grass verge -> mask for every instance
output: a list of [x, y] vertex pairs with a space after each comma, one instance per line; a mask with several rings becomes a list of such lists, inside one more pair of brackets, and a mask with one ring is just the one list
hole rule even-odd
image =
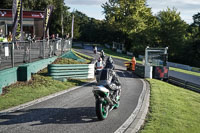
[[196, 76], [200, 76], [200, 73], [196, 72], [194, 72], [182, 69], [171, 67], [168, 69], [175, 71], [187, 74]]
[[147, 79], [151, 85], [151, 89], [150, 106], [148, 115], [144, 128], [139, 132], [144, 133], [187, 133], [192, 132], [190, 133], [195, 133], [199, 132], [200, 128], [199, 124], [200, 122], [200, 114], [199, 110], [200, 106], [200, 94], [178, 87], [169, 84], [158, 80], [152, 79]]
[[58, 58], [52, 63], [55, 64], [87, 64], [88, 63], [88, 59], [86, 62], [80, 62], [72, 59], [66, 58]]

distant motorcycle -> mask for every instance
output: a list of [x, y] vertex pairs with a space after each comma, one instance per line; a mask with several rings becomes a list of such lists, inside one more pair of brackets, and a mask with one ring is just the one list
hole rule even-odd
[[114, 75], [112, 71], [110, 74], [111, 69], [104, 69], [103, 71], [102, 69], [100, 80], [97, 86], [94, 86], [93, 92], [96, 100], [96, 114], [99, 120], [103, 120], [107, 118], [110, 111], [119, 107], [120, 102], [121, 90], [121, 84], [119, 81], [119, 80], [115, 74]]
[[97, 47], [95, 46], [93, 50], [95, 55], [96, 53], [97, 55]]

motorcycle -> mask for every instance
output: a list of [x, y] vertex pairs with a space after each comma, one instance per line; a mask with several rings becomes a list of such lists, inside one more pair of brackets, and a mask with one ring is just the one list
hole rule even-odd
[[[96, 114], [99, 120], [103, 120], [107, 118], [110, 111], [111, 111], [118, 108], [120, 104], [121, 88], [121, 84], [118, 82], [114, 83], [111, 83], [108, 87], [108, 85], [99, 84], [99, 85], [93, 87], [93, 92], [95, 97], [96, 103]], [[116, 88], [114, 89], [109, 89], [111, 88]]]
[[97, 54], [97, 47], [95, 46], [93, 50], [94, 54]]

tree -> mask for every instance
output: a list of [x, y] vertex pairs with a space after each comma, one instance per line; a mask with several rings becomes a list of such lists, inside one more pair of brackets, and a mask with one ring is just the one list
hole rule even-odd
[[[146, 4], [146, 0], [133, 0], [129, 1], [123, 0], [110, 0], [101, 6], [104, 8], [105, 17], [107, 22], [114, 27], [116, 33], [120, 33], [119, 40], [121, 40], [121, 43], [125, 43], [127, 49], [132, 49], [132, 51], [137, 52], [137, 50], [142, 51], [140, 50], [144, 51], [144, 49], [149, 41], [148, 42], [149, 38], [147, 39], [145, 38], [147, 31], [148, 27], [150, 30], [149, 26], [153, 26], [151, 21], [153, 17], [150, 7], [149, 9]], [[155, 18], [154, 16], [154, 20], [156, 20]]]
[[193, 20], [194, 22], [188, 27], [187, 32], [187, 38], [186, 43], [187, 45], [185, 46], [183, 52], [182, 50], [182, 54], [184, 57], [182, 58], [189, 58], [191, 59], [186, 62], [182, 61], [181, 63], [187, 64], [193, 66], [200, 67], [200, 63], [198, 59], [199, 57], [200, 59], [200, 29], [199, 31], [200, 25], [200, 13], [198, 13], [193, 16]]
[[[86, 14], [85, 14], [81, 12], [76, 10], [77, 11], [72, 12], [72, 13], [74, 16], [74, 38], [75, 40], [79, 40], [82, 39], [80, 40], [85, 41], [88, 36], [86, 35], [88, 34], [83, 34], [85, 29], [83, 28], [89, 23], [89, 19]], [[71, 19], [70, 21], [73, 19], [69, 18]], [[71, 31], [71, 26], [70, 28]], [[71, 21], [70, 24], [71, 25]]]
[[197, 36], [199, 36], [200, 38], [200, 13], [198, 13], [193, 16], [194, 23], [193, 24], [198, 27], [198, 32]]
[[13, 0], [1, 0], [0, 3], [0, 7], [3, 9], [12, 9]]
[[45, 10], [45, 9], [48, 5], [53, 3], [53, 0], [22, 0], [23, 4], [23, 5], [24, 10], [41, 10], [41, 11]]
[[193, 15], [194, 24], [200, 27], [200, 13], [196, 13], [198, 14]]
[[169, 9], [168, 7], [168, 9], [164, 11], [160, 11], [157, 16], [157, 18], [160, 24], [159, 36], [160, 38], [160, 46], [163, 47], [169, 47], [169, 59], [172, 61], [178, 61], [179, 59], [179, 54], [182, 49], [184, 46], [185, 42], [186, 30], [188, 26], [185, 22], [181, 19], [180, 14], [176, 9]]

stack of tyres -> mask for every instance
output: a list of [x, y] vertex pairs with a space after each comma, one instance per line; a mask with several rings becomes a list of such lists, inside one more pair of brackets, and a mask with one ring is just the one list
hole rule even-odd
[[153, 66], [153, 78], [157, 79], [166, 80], [168, 79], [168, 75], [169, 67], [165, 66]]

